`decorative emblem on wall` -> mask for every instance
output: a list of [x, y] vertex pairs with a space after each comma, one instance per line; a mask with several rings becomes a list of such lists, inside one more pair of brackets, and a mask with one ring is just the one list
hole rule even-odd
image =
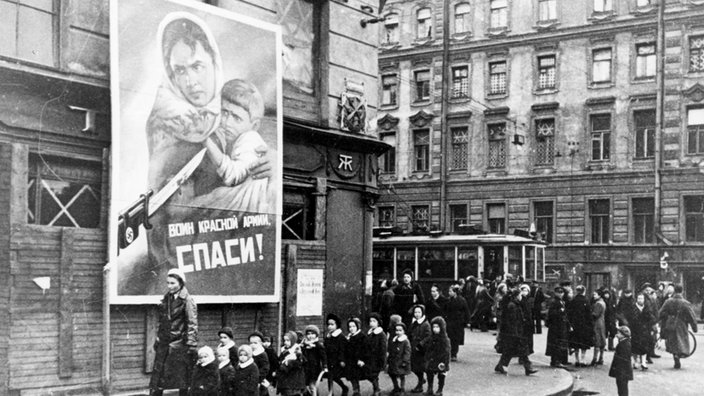
[[399, 122], [399, 118], [397, 118], [389, 114], [387, 114], [381, 118], [377, 120], [377, 126], [381, 129], [385, 131], [391, 130], [397, 126]]
[[696, 83], [691, 87], [685, 90], [683, 90], [683, 94], [687, 97], [693, 101], [698, 102], [704, 100], [704, 86], [698, 83]]
[[411, 124], [417, 127], [424, 127], [429, 124], [434, 116], [434, 114], [423, 111], [425, 110], [420, 110], [415, 114], [409, 117]]
[[332, 151], [328, 151], [328, 170], [327, 174], [329, 175], [331, 169], [339, 178], [347, 180], [353, 178], [356, 176], [360, 175], [360, 171], [362, 167], [363, 163], [361, 156], [353, 154], [342, 153], [330, 150]]
[[345, 77], [345, 91], [341, 93], [339, 105], [340, 128], [345, 131], [356, 133], [361, 133], [365, 131], [366, 123], [366, 110], [367, 102], [364, 96], [364, 84], [361, 82], [356, 82]]

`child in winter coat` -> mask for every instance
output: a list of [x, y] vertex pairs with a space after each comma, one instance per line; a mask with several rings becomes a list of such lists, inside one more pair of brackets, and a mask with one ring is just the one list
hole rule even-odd
[[196, 396], [208, 396], [217, 395], [220, 387], [220, 380], [218, 364], [216, 360], [212, 348], [205, 346], [198, 349], [198, 359], [192, 374], [192, 380], [189, 395]]
[[[428, 385], [427, 395], [442, 396], [442, 392], [444, 387], [446, 373], [449, 369], [450, 355], [450, 341], [446, 332], [446, 323], [444, 319], [438, 316], [432, 319], [431, 324], [431, 335], [420, 342], [419, 346], [425, 353], [425, 372], [427, 377]], [[434, 377], [437, 373], [438, 379], [438, 391], [433, 394], [433, 387]]]
[[372, 383], [373, 389], [373, 396], [380, 396], [379, 379], [379, 373], [384, 369], [386, 360], [387, 348], [387, 337], [383, 330], [381, 318], [378, 313], [371, 313], [369, 317], [369, 329], [367, 334], [365, 346], [366, 358], [364, 361], [366, 379]]
[[316, 383], [319, 375], [322, 371], [327, 370], [327, 359], [325, 351], [325, 348], [319, 338], [320, 332], [317, 326], [313, 325], [308, 325], [305, 329], [305, 338], [302, 345], [303, 355], [305, 359], [304, 364], [307, 388], [311, 396], [316, 396]]
[[255, 396], [259, 395], [259, 386], [260, 376], [258, 368], [253, 358], [252, 348], [248, 345], [243, 345], [238, 348], [238, 358], [239, 362], [235, 367], [235, 374], [233, 378], [234, 386], [234, 396]]
[[215, 349], [225, 348], [229, 350], [229, 359], [237, 361], [237, 353], [238, 349], [236, 344], [234, 341], [234, 333], [231, 327], [222, 327], [218, 332], [218, 337], [220, 342]]
[[404, 323], [400, 322], [395, 325], [395, 335], [388, 346], [388, 373], [392, 381], [394, 387], [390, 395], [405, 394], [405, 376], [411, 373], [410, 367], [411, 363], [411, 347], [410, 342], [405, 333], [406, 327]]
[[277, 393], [286, 396], [297, 396], [303, 394], [306, 386], [305, 379], [305, 374], [303, 364], [304, 360], [296, 333], [292, 331], [288, 331], [283, 337], [283, 344], [281, 352], [278, 358], [278, 369], [276, 374], [277, 388]]
[[410, 327], [409, 336], [411, 344], [411, 370], [417, 377], [417, 386], [410, 391], [413, 393], [419, 393], [423, 392], [425, 365], [425, 355], [423, 350], [418, 347], [421, 341], [430, 336], [431, 332], [430, 325], [425, 315], [425, 307], [421, 304], [416, 304], [412, 309], [413, 320]]
[[234, 380], [235, 370], [231, 363], [229, 352], [229, 349], [221, 347], [216, 350], [216, 356], [218, 363], [220, 379], [220, 385], [219, 396], [232, 396], [234, 393]]
[[365, 378], [364, 373], [364, 367], [366, 336], [361, 330], [361, 323], [360, 318], [349, 318], [347, 324], [348, 330], [346, 356], [347, 362], [346, 378], [351, 382], [353, 391], [352, 396], [360, 396], [360, 388], [359, 381]]
[[270, 366], [267, 354], [262, 344], [264, 337], [262, 333], [258, 331], [254, 331], [249, 337], [250, 346], [253, 354], [252, 358], [257, 366], [259, 375], [259, 392], [260, 396], [269, 396], [268, 389], [269, 384], [266, 379], [270, 370]]
[[341, 319], [336, 315], [332, 313], [327, 315], [326, 320], [328, 331], [325, 337], [324, 345], [327, 359], [328, 381], [328, 389], [329, 395], [333, 395], [333, 383], [337, 383], [340, 387], [342, 391], [342, 395], [347, 395], [348, 391], [348, 387], [342, 381], [346, 364], [346, 357], [345, 353], [347, 341], [341, 330]]
[[270, 367], [268, 375], [267, 374], [266, 379], [272, 387], [276, 388], [275, 375], [278, 369], [278, 357], [272, 345], [272, 337], [265, 335], [262, 344], [266, 352]]
[[622, 326], [618, 328], [617, 334], [618, 342], [608, 376], [616, 378], [617, 391], [619, 396], [628, 396], [628, 382], [633, 380], [633, 368], [631, 364], [631, 343], [630, 339], [631, 335], [630, 329], [626, 326]]

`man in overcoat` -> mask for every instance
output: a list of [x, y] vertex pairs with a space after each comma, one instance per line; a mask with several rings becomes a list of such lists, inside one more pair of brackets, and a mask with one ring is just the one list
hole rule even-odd
[[674, 359], [674, 367], [677, 369], [681, 368], [680, 358], [687, 356], [691, 353], [689, 340], [688, 327], [689, 325], [695, 333], [698, 331], [696, 318], [691, 303], [682, 297], [683, 287], [680, 285], [676, 285], [674, 291], [674, 295], [665, 301], [659, 313], [659, 317], [662, 334], [662, 338], [666, 339], [666, 351], [672, 354]]

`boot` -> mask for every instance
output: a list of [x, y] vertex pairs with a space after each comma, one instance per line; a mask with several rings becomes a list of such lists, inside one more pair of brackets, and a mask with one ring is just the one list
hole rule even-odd
[[433, 389], [433, 387], [434, 377], [429, 375], [428, 378], [427, 382], [428, 384], [427, 392], [424, 394], [427, 396], [434, 396]]
[[411, 393], [422, 393], [423, 391], [423, 385], [425, 382], [423, 378], [423, 374], [417, 375], [419, 374], [415, 373], [417, 377], [418, 381], [416, 387], [414, 387], [411, 391]]
[[538, 370], [534, 369], [529, 361], [527, 361], [524, 365], [525, 375], [528, 376], [530, 375], [538, 372]]
[[612, 337], [608, 337], [608, 350], [610, 351], [614, 351], [615, 349], [613, 344], [614, 338]]
[[444, 375], [442, 376], [438, 376], [438, 389], [436, 393], [435, 391], [435, 396], [442, 396], [442, 394], [445, 382], [445, 377]]
[[676, 369], [680, 369], [681, 367], [680, 358], [676, 356], [674, 358], [674, 368]]
[[506, 375], [508, 373], [500, 363], [495, 366], [494, 371], [497, 373]]
[[400, 378], [400, 382], [399, 393], [401, 395], [405, 395], [405, 376], [401, 376]]

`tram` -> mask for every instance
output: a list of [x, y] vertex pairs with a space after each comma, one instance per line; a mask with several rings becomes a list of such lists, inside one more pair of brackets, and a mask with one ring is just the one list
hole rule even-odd
[[488, 234], [475, 234], [471, 235], [425, 235], [377, 236], [373, 238], [373, 252], [372, 275], [375, 284], [386, 279], [399, 279], [407, 268], [413, 270], [416, 280], [424, 290], [428, 290], [433, 283], [444, 286], [459, 279], [472, 275], [480, 279], [493, 279], [498, 275], [509, 273], [516, 277], [521, 276], [526, 280], [536, 280], [542, 283], [545, 281], [545, 242], [528, 237], [516, 235]]

